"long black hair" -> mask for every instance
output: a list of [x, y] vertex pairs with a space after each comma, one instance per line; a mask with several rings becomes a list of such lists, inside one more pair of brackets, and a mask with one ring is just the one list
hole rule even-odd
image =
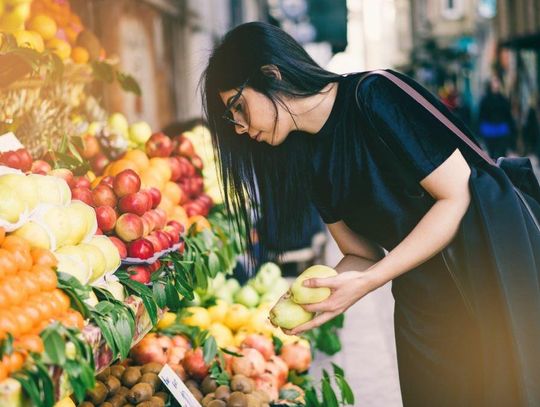
[[[239, 26], [228, 32], [214, 49], [202, 78], [202, 99], [224, 187], [226, 208], [233, 215], [240, 230], [257, 229], [261, 250], [260, 256], [265, 256], [265, 248], [271, 246], [274, 255], [283, 252], [291, 241], [298, 236], [309, 212], [312, 177], [310, 150], [314, 137], [299, 131], [292, 132], [281, 145], [275, 146], [256, 142], [246, 135], [239, 136], [232, 125], [222, 119], [225, 107], [218, 93], [239, 88], [244, 84], [269, 98], [277, 115], [277, 102], [285, 107], [282, 97], [294, 98], [311, 96], [321, 92], [328, 84], [339, 80], [340, 76], [322, 69], [293, 38], [277, 27], [261, 22], [251, 22]], [[248, 231], [246, 237], [247, 248], [253, 256], [253, 241]], [[268, 66], [277, 67], [280, 73], [281, 79], [268, 73]]]

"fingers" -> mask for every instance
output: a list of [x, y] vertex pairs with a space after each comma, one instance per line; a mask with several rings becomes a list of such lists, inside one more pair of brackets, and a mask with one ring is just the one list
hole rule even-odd
[[295, 328], [289, 331], [288, 335], [297, 335], [309, 330], [313, 329], [323, 324], [333, 318], [340, 313], [336, 311], [331, 312], [325, 312], [318, 315], [310, 321]]
[[335, 310], [333, 298], [333, 296], [331, 296], [325, 300], [322, 301], [317, 303], [307, 304], [302, 304], [302, 306], [306, 311], [311, 312], [331, 312]]
[[337, 275], [336, 277], [320, 278], [313, 278], [304, 280], [303, 285], [304, 287], [315, 288], [319, 288], [323, 287], [330, 288], [335, 288], [339, 286], [339, 280]]

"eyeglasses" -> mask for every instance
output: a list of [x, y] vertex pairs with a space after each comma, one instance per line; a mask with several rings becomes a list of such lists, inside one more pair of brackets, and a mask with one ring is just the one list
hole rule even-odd
[[226, 107], [226, 109], [222, 117], [225, 121], [235, 126], [245, 127], [245, 124], [235, 120], [232, 111], [233, 108], [240, 98], [245, 87], [246, 87], [248, 80], [246, 80], [238, 89], [238, 91], [230, 100]]

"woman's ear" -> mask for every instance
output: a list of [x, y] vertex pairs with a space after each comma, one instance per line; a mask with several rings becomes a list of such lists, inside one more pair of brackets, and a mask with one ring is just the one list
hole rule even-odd
[[269, 65], [265, 65], [260, 68], [262, 73], [266, 76], [272, 77], [278, 80], [281, 80], [281, 74], [278, 67], [276, 65], [270, 64]]

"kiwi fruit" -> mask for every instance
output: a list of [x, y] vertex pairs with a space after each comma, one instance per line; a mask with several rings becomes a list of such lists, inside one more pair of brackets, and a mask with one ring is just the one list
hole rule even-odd
[[153, 394], [153, 389], [151, 385], [147, 383], [138, 383], [131, 389], [127, 396], [128, 401], [136, 404], [140, 403], [144, 401], [150, 400]]
[[246, 404], [247, 407], [260, 407], [262, 403], [257, 397], [252, 394], [245, 394]]
[[88, 401], [85, 401], [79, 404], [78, 403], [78, 407], [94, 407], [94, 404]]
[[229, 398], [230, 394], [230, 389], [229, 387], [225, 385], [222, 385], [218, 387], [215, 392], [215, 398], [221, 400], [226, 400]]
[[268, 403], [271, 401], [268, 395], [264, 392], [260, 390], [256, 390], [251, 393], [257, 398], [264, 404], [264, 403]]
[[126, 399], [125, 396], [115, 395], [114, 396], [108, 399], [107, 402], [108, 402], [114, 407], [121, 407], [126, 403]]
[[129, 392], [130, 389], [126, 387], [120, 387], [116, 393], [115, 396], [119, 396], [126, 397]]
[[253, 390], [253, 384], [251, 380], [247, 377], [243, 375], [234, 375], [231, 381], [231, 389], [232, 391], [236, 391], [244, 393], [251, 393]]
[[108, 391], [108, 395], [113, 397], [121, 386], [120, 380], [114, 376], [109, 376], [105, 382], [104, 383]]
[[185, 385], [188, 387], [194, 387], [198, 388], [198, 384], [195, 380], [191, 379], [190, 379], [186, 381], [185, 380]]
[[217, 385], [216, 381], [210, 376], [206, 376], [204, 380], [202, 382], [200, 388], [203, 394], [207, 394], [213, 392], [215, 392], [218, 386]]
[[236, 391], [232, 393], [231, 394], [227, 403], [227, 407], [247, 407], [247, 401], [243, 392]]
[[108, 401], [106, 402], [105, 402], [101, 404], [100, 403], [100, 407], [116, 407], [113, 404]]
[[225, 401], [216, 399], [216, 400], [211, 401], [207, 406], [208, 407], [227, 407], [227, 403]]
[[105, 382], [108, 377], [109, 377], [110, 373], [111, 372], [110, 367], [104, 368], [101, 372], [96, 375], [96, 379], [100, 381]]
[[152, 373], [159, 374], [163, 366], [162, 364], [155, 362], [151, 362], [144, 365], [141, 370], [141, 374]]
[[202, 400], [204, 396], [203, 395], [199, 389], [194, 387], [189, 388], [189, 389], [195, 399], [200, 403]]
[[209, 393], [202, 399], [201, 403], [203, 407], [207, 407], [210, 402], [214, 400], [215, 400], [215, 394], [213, 393]]
[[110, 375], [111, 375], [119, 379], [121, 379], [123, 373], [126, 368], [124, 366], [120, 365], [110, 366]]
[[93, 404], [96, 405], [103, 403], [107, 397], [108, 393], [107, 387], [100, 381], [96, 381], [96, 383], [93, 389], [89, 391], [88, 392], [88, 397]]
[[141, 376], [141, 374], [140, 369], [133, 367], [129, 367], [124, 370], [124, 371], [121, 377], [121, 381], [124, 386], [128, 388], [130, 388], [134, 386], [140, 380]]
[[139, 383], [148, 383], [152, 385], [154, 392], [155, 392], [159, 389], [161, 381], [157, 374], [153, 373], [147, 373], [143, 374], [139, 381]]
[[167, 393], [162, 391], [163, 392], [158, 392], [154, 394], [154, 397], [157, 397], [162, 399], [165, 403], [167, 402], [169, 397]]

